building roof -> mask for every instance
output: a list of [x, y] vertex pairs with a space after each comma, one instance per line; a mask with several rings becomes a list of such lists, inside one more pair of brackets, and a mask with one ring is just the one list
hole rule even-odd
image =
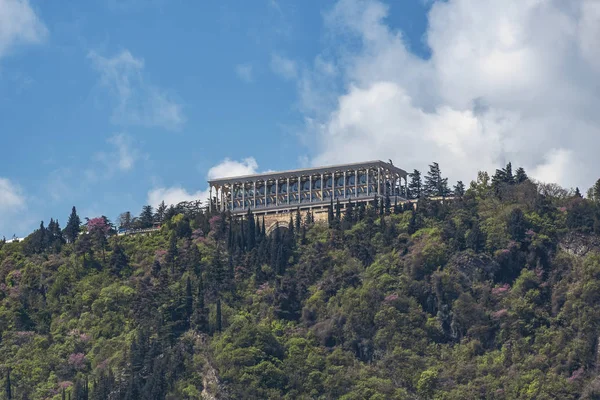
[[376, 167], [378, 166], [387, 168], [397, 173], [401, 176], [406, 177], [408, 173], [392, 164], [378, 160], [371, 161], [316, 167], [283, 171], [276, 171], [264, 173], [239, 176], [225, 177], [213, 179], [208, 181], [210, 185], [217, 184], [222, 184], [242, 181], [265, 180], [279, 178], [303, 176], [312, 174], [321, 173], [341, 172], [345, 170], [349, 170], [362, 169], [368, 167]]

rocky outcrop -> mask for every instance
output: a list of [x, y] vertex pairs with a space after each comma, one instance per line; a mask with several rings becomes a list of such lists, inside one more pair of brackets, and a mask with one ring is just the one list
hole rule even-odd
[[594, 251], [600, 252], [600, 237], [595, 235], [589, 235], [574, 232], [572, 233], [568, 233], [559, 243], [558, 247], [565, 252], [580, 257], [585, 257], [589, 252]]

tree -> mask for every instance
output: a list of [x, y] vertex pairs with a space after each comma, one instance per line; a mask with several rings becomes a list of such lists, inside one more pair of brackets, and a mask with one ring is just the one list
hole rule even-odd
[[422, 193], [422, 184], [421, 175], [420, 171], [414, 169], [413, 173], [409, 174], [411, 179], [408, 185], [408, 199], [417, 199], [421, 197]]
[[109, 262], [110, 269], [112, 274], [119, 276], [128, 266], [128, 258], [124, 251], [123, 247], [117, 242], [113, 248], [113, 250]]
[[159, 205], [156, 210], [156, 212], [154, 216], [154, 221], [159, 223], [163, 223], [165, 218], [166, 210], [167, 212], [167, 207], [164, 201], [164, 199]]
[[107, 235], [110, 228], [105, 218], [101, 217], [97, 217], [88, 220], [87, 224], [87, 228], [89, 235], [98, 248], [100, 248], [104, 259], [105, 255], [105, 250], [107, 243], [106, 235]]
[[525, 171], [522, 167], [520, 167], [516, 170], [515, 181], [518, 185], [519, 184], [524, 182], [529, 179]]
[[129, 229], [133, 228], [132, 227], [132, 217], [130, 212], [126, 210], [126, 212], [121, 213], [118, 218], [118, 223], [120, 228]]
[[298, 234], [300, 233], [301, 225], [301, 217], [299, 208], [297, 208], [296, 212], [295, 221], [295, 225], [296, 233]]
[[588, 197], [595, 202], [595, 203], [600, 204], [600, 179], [598, 179], [592, 187], [593, 188], [590, 188]]
[[6, 396], [7, 400], [11, 400], [12, 398], [12, 392], [11, 381], [10, 377], [11, 369], [9, 368], [7, 368], [6, 372], [5, 391]]
[[196, 299], [194, 306], [193, 322], [192, 324], [194, 328], [201, 332], [206, 333], [208, 332], [208, 311], [205, 306], [204, 291], [204, 287], [203, 282], [201, 277], [199, 277], [197, 286]]
[[454, 187], [454, 195], [460, 197], [461, 197], [464, 195], [465, 191], [465, 186], [463, 182], [459, 180], [455, 186]]
[[580, 198], [584, 198], [583, 197], [580, 191], [579, 187], [576, 187], [574, 194], [574, 197]]
[[507, 224], [509, 234], [511, 235], [512, 239], [518, 242], [522, 242], [525, 237], [525, 233], [527, 228], [524, 214], [522, 210], [518, 208], [512, 210], [509, 216], [508, 226]]
[[70, 215], [66, 226], [64, 231], [66, 239], [70, 243], [74, 243], [77, 238], [78, 237], [81, 223], [81, 221], [76, 211], [76, 206], [72, 206], [72, 211]]
[[429, 170], [424, 182], [423, 190], [426, 196], [431, 197], [444, 197], [448, 195], [450, 191], [448, 187], [448, 178], [442, 178], [440, 168], [437, 162], [434, 162], [429, 166]]
[[177, 237], [175, 233], [171, 233], [169, 244], [169, 246], [165, 259], [166, 262], [170, 265], [171, 269], [171, 274], [174, 274], [175, 261], [177, 257], [178, 252], [177, 243]]
[[150, 228], [153, 226], [154, 218], [154, 214], [152, 206], [148, 205], [144, 205], [146, 206], [143, 206], [142, 211], [139, 217], [139, 222], [140, 228], [144, 229], [146, 228]]

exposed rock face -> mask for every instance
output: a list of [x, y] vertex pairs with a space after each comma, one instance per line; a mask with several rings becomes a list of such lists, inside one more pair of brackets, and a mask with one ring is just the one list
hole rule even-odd
[[449, 260], [447, 268], [452, 268], [462, 273], [467, 280], [471, 283], [475, 278], [484, 279], [489, 279], [493, 277], [493, 275], [499, 268], [498, 263], [488, 256], [483, 254], [477, 254], [467, 251], [465, 252], [457, 253]]
[[559, 243], [559, 248], [564, 251], [575, 256], [584, 257], [591, 251], [600, 251], [600, 237], [595, 235], [588, 235], [574, 232], [572, 233], [568, 233]]

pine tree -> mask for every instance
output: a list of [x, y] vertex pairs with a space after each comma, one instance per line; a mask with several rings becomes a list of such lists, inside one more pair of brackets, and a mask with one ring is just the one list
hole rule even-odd
[[576, 187], [574, 195], [574, 197], [583, 198], [582, 194], [581, 193], [579, 188], [577, 187]]
[[522, 167], [520, 167], [516, 170], [515, 181], [517, 184], [525, 182], [527, 179], [528, 181], [528, 177], [525, 171]]
[[422, 184], [421, 175], [420, 171], [414, 169], [413, 173], [409, 174], [411, 179], [408, 185], [408, 199], [417, 199], [421, 197], [422, 193]]
[[442, 178], [440, 168], [437, 162], [433, 162], [429, 167], [429, 171], [425, 179], [424, 190], [423, 188], [424, 194], [428, 197], [443, 197], [447, 196], [450, 191], [448, 187], [447, 178]]
[[464, 195], [465, 191], [465, 186], [463, 182], [459, 180], [455, 186], [453, 191], [455, 196], [461, 197]]
[[75, 206], [73, 206], [72, 211], [70, 215], [66, 226], [64, 232], [68, 242], [73, 244], [78, 237], [81, 223], [81, 221], [77, 214]]
[[330, 229], [333, 225], [334, 217], [334, 211], [333, 198], [331, 198], [330, 202], [330, 206], [328, 210], [328, 222]]
[[162, 201], [159, 205], [156, 210], [156, 212], [154, 215], [154, 221], [159, 223], [163, 223], [165, 218], [166, 210], [167, 212], [167, 207], [164, 201]]
[[594, 201], [595, 203], [600, 204], [600, 179], [598, 179], [590, 190], [591, 194], [590, 199]]
[[144, 205], [146, 206], [143, 206], [142, 211], [139, 217], [139, 220], [140, 228], [144, 229], [153, 227], [154, 218], [154, 214], [152, 206], [148, 205]]

